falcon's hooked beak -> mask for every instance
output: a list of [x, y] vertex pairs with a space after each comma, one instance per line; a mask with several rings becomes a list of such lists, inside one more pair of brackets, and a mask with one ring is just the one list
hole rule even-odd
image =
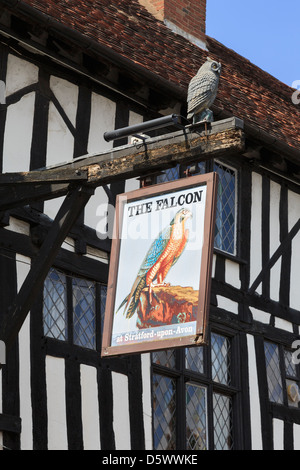
[[192, 218], [193, 216], [191, 211], [187, 209], [183, 209], [181, 215], [181, 220], [185, 219], [185, 220], [189, 218]]

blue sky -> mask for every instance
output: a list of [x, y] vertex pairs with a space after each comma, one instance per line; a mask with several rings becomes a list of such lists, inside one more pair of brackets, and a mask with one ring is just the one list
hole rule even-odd
[[207, 34], [246, 58], [290, 87], [295, 80], [300, 81], [300, 0], [288, 0], [282, 1], [274, 0], [207, 0], [207, 17], [206, 30]]

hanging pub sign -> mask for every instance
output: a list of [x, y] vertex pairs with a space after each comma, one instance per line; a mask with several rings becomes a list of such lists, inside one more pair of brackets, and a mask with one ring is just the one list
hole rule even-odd
[[211, 271], [214, 235], [217, 177], [216, 173], [205, 174], [149, 187], [117, 196], [114, 230], [111, 255], [102, 347], [102, 357], [204, 344], [206, 340], [210, 292]]

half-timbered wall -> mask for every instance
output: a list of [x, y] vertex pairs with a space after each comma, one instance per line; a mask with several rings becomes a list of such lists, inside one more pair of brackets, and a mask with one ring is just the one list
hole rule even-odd
[[[99, 352], [90, 352], [44, 337], [42, 320], [43, 300], [41, 295], [23, 325], [16, 343], [9, 355], [7, 366], [1, 373], [1, 391], [0, 410], [9, 422], [2, 424], [0, 435], [1, 447], [12, 449], [57, 449], [144, 448], [145, 442], [151, 447], [150, 423], [146, 416], [147, 428], [143, 428], [143, 415], [151, 415], [149, 361], [138, 358], [102, 363]], [[51, 63], [39, 64], [38, 60], [1, 46], [1, 78], [6, 84], [6, 105], [1, 114], [1, 172], [27, 171], [67, 162], [84, 155], [98, 153], [113, 147], [103, 139], [103, 132], [143, 121], [143, 113], [118, 95], [92, 87], [89, 81], [55, 68]], [[57, 269], [106, 284], [108, 271], [107, 204], [113, 205], [116, 192], [139, 188], [139, 181], [132, 180], [96, 190], [74, 230], [66, 240], [56, 262]], [[38, 203], [34, 208], [19, 209], [6, 216], [1, 232], [1, 310], [5, 311], [20, 288], [43, 236], [43, 230], [55, 216], [63, 198]], [[148, 372], [142, 379], [142, 370], [145, 366]], [[145, 393], [141, 392], [144, 379]], [[129, 414], [134, 408], [135, 414]]]
[[[299, 334], [300, 314], [299, 310], [300, 296], [298, 285], [300, 250], [299, 216], [300, 196], [299, 186], [253, 166], [250, 162], [233, 159], [223, 163], [237, 169], [237, 246], [235, 256], [216, 250], [214, 256], [211, 307], [211, 328], [239, 338], [234, 369], [238, 375], [239, 417], [244, 426], [239, 444], [240, 448], [300, 448], [300, 418], [298, 409], [269, 401], [264, 350], [265, 339], [290, 350], [294, 337]], [[65, 342], [45, 337], [43, 329], [43, 294], [37, 299], [0, 374], [0, 446], [14, 449], [152, 449], [151, 358], [148, 354], [126, 358], [101, 360], [99, 352], [86, 350]], [[6, 105], [0, 112], [0, 168], [2, 172], [25, 171], [59, 164], [87, 154], [99, 153], [112, 147], [103, 140], [103, 132], [145, 120], [145, 111], [113, 92], [93, 85], [91, 80], [84, 79], [31, 53], [1, 46], [1, 78], [6, 84]], [[68, 275], [78, 275], [102, 284], [107, 283], [109, 243], [103, 235], [106, 229], [105, 211], [108, 203], [114, 204], [116, 193], [137, 188], [140, 181], [132, 180], [97, 189], [58, 255], [55, 267]], [[15, 210], [1, 219], [0, 238], [0, 287], [1, 311], [6, 311], [20, 288], [49, 223], [57, 212], [61, 199], [57, 199], [28, 208]]]

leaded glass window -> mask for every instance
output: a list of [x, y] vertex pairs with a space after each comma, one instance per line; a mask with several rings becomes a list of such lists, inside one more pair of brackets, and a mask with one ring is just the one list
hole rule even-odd
[[53, 269], [51, 269], [44, 284], [44, 334], [49, 337], [61, 340], [67, 340], [67, 334], [66, 311], [67, 299], [66, 276]]
[[154, 363], [167, 367], [174, 368], [175, 366], [175, 354], [174, 350], [166, 350], [158, 351], [153, 353], [153, 357], [152, 359]]
[[[153, 399], [154, 429], [154, 449], [159, 450], [182, 449], [195, 451], [202, 450], [230, 450], [238, 447], [234, 440], [233, 417], [234, 410], [233, 399], [237, 391], [236, 382], [234, 387], [231, 368], [232, 360], [232, 343], [231, 338], [218, 333], [211, 333], [208, 346], [159, 351], [152, 354], [153, 381], [152, 395]], [[208, 427], [211, 422], [212, 428]]]
[[161, 175], [157, 176], [157, 184], [164, 183], [170, 181], [175, 180], [180, 178], [180, 166], [178, 165], [176, 166], [165, 170]]
[[[184, 167], [179, 165], [166, 170], [156, 178], [156, 183], [162, 183], [175, 180], [186, 176], [190, 174], [204, 174], [211, 171], [217, 172], [219, 176], [219, 181], [217, 193], [216, 221], [215, 228], [215, 238], [214, 247], [224, 252], [234, 255], [236, 254], [236, 236], [237, 202], [237, 171], [219, 162], [215, 162], [212, 167], [204, 162], [200, 162], [193, 167]], [[190, 173], [191, 168], [194, 170]]]
[[153, 392], [154, 396], [153, 409], [154, 431], [154, 441], [155, 449], [160, 450], [172, 450], [176, 449], [176, 391], [175, 380], [170, 378], [154, 374], [153, 379]]
[[299, 364], [295, 364], [293, 360], [293, 354], [291, 350], [287, 349], [280, 345], [266, 341], [264, 344], [266, 368], [266, 374], [269, 398], [270, 402], [277, 404], [295, 408], [299, 408], [300, 396], [299, 388], [300, 380], [300, 375]]
[[214, 426], [214, 450], [232, 450], [233, 446], [233, 440], [232, 417], [232, 398], [222, 394], [214, 393], [213, 396], [213, 404]]
[[269, 400], [279, 404], [283, 404], [283, 391], [281, 374], [280, 370], [279, 355], [279, 350], [278, 346], [272, 343], [265, 342], [265, 356], [267, 373], [267, 377], [269, 396]]
[[215, 240], [214, 247], [231, 254], [235, 254], [235, 243], [236, 237], [235, 233], [236, 229], [236, 171], [226, 166], [216, 163], [214, 165], [214, 170], [219, 174], [219, 180], [217, 196], [216, 216], [215, 235]]
[[212, 348], [212, 376], [213, 380], [222, 384], [230, 385], [230, 344], [229, 339], [225, 337], [217, 334], [211, 334]]
[[206, 388], [201, 386], [188, 383], [186, 386], [186, 432], [187, 450], [197, 451], [200, 450], [207, 450], [207, 407]]
[[96, 320], [95, 297], [95, 284], [82, 279], [78, 279], [76, 278], [72, 280], [73, 284], [73, 317], [74, 339], [74, 344], [91, 349], [96, 349]]
[[186, 364], [185, 368], [195, 371], [195, 372], [204, 373], [204, 354], [202, 346], [201, 348], [186, 348], [185, 360]]
[[53, 268], [49, 272], [44, 284], [43, 299], [43, 314], [44, 334], [46, 337], [72, 343], [78, 346], [93, 350], [97, 350], [97, 320], [100, 324], [98, 330], [103, 331], [103, 323], [106, 299], [107, 287], [92, 281], [67, 275]]

